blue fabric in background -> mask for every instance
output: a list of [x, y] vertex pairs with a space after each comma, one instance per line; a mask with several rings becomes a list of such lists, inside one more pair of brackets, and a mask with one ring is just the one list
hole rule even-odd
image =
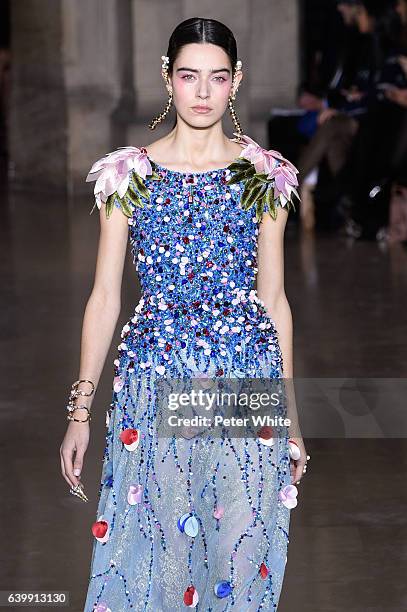
[[299, 132], [309, 138], [310, 138], [314, 135], [316, 131], [318, 126], [317, 122], [318, 112], [320, 111], [308, 111], [298, 119], [297, 126]]

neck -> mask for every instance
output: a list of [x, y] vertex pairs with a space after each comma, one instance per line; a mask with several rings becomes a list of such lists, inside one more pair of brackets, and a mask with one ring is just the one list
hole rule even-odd
[[165, 144], [171, 151], [171, 157], [174, 163], [196, 167], [202, 166], [211, 161], [222, 163], [229, 160], [231, 156], [231, 140], [223, 133], [221, 121], [206, 129], [192, 128], [188, 125], [178, 116], [177, 120], [177, 124], [174, 128], [165, 138]]

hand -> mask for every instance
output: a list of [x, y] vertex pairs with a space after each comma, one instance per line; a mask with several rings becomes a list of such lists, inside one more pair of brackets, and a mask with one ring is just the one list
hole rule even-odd
[[399, 105], [407, 108], [407, 88], [402, 88], [392, 87], [385, 90], [385, 94], [386, 98]]
[[357, 87], [353, 86], [349, 89], [342, 89], [340, 94], [344, 95], [348, 102], [352, 102], [361, 100], [365, 95], [365, 93], [361, 91], [360, 91]]
[[306, 465], [308, 456], [302, 438], [294, 437], [289, 439], [292, 440], [298, 445], [301, 454], [299, 459], [297, 460], [290, 459], [291, 484], [299, 483], [301, 479], [304, 475], [304, 468]]
[[327, 108], [323, 110], [318, 114], [317, 122], [320, 126], [321, 125], [326, 121], [327, 121], [332, 117], [338, 114], [340, 112], [339, 111], [333, 108]]
[[398, 58], [399, 63], [405, 74], [407, 75], [407, 56], [400, 55]]
[[323, 99], [304, 90], [300, 95], [298, 99], [298, 106], [303, 109], [309, 111], [320, 110], [323, 106]]
[[[79, 423], [74, 421], [70, 421], [63, 441], [60, 448], [61, 471], [64, 478], [71, 487], [75, 487], [80, 481], [83, 465], [84, 455], [88, 446], [90, 434], [90, 429], [89, 422]], [[78, 410], [74, 412], [75, 418], [86, 418], [81, 416], [83, 412]], [[74, 471], [79, 470], [79, 474], [75, 475]]]

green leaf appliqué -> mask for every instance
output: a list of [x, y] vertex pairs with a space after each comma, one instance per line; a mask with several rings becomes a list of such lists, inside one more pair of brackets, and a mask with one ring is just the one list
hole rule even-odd
[[[151, 193], [145, 184], [143, 179], [133, 170], [131, 177], [132, 182], [130, 181], [129, 186], [125, 194], [122, 198], [118, 196], [117, 191], [109, 196], [106, 201], [106, 217], [110, 218], [115, 205], [115, 201], [119, 204], [122, 211], [128, 218], [132, 217], [135, 207], [141, 208], [144, 206], [142, 198], [149, 200], [151, 196]], [[152, 180], [162, 180], [162, 177], [153, 169], [152, 174], [147, 176]], [[93, 208], [90, 214], [93, 212]]]
[[[266, 210], [274, 220], [277, 218], [277, 207], [281, 205], [279, 198], [275, 198], [275, 194], [274, 189], [275, 183], [274, 179], [269, 179], [265, 173], [256, 173], [255, 166], [248, 160], [244, 158], [233, 163], [227, 168], [232, 172], [236, 172], [225, 183], [230, 185], [244, 182], [244, 189], [242, 194], [241, 203], [243, 209], [248, 210], [255, 206], [255, 213], [257, 222], [260, 223]], [[285, 204], [284, 208], [289, 211], [290, 209], [297, 210], [292, 199]], [[294, 194], [299, 198], [296, 190], [293, 190]]]

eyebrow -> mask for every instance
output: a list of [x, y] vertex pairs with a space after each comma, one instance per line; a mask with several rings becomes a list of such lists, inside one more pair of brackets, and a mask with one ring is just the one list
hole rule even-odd
[[[194, 69], [186, 67], [181, 67], [177, 69], [176, 72], [183, 71], [189, 71], [191, 72], [198, 73], [202, 71], [199, 69]], [[230, 75], [230, 70], [227, 68], [221, 68], [217, 69], [213, 69], [209, 71], [212, 73], [212, 74], [222, 72], [228, 72]]]

